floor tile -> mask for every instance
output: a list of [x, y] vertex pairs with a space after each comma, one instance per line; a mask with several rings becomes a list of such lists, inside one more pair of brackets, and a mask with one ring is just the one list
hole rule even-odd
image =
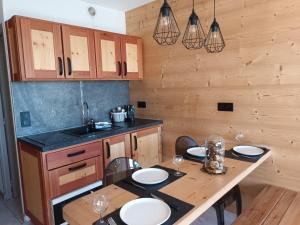
[[[217, 220], [216, 213], [214, 209], [215, 208], [209, 208], [206, 212], [196, 219], [191, 225], [217, 225]], [[231, 225], [234, 221], [236, 217], [235, 214], [232, 213], [225, 210], [225, 215], [224, 213], [225, 221], [225, 225]]]
[[0, 224], [11, 225], [21, 225], [21, 223], [19, 221], [11, 212], [5, 205], [3, 202], [4, 201], [0, 201]]

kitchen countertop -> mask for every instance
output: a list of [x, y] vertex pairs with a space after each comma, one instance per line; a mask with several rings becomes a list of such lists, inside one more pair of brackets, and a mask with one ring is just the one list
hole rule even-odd
[[137, 130], [146, 128], [157, 125], [161, 125], [163, 123], [162, 120], [139, 119], [137, 117], [134, 122], [125, 122], [117, 123], [113, 124], [120, 127], [113, 130], [103, 131], [96, 133], [91, 134], [87, 136], [77, 136], [69, 134], [65, 132], [67, 130], [62, 130], [58, 131], [45, 133], [18, 138], [18, 141], [28, 144], [34, 147], [43, 152], [45, 152], [74, 145], [99, 139], [101, 139], [120, 134], [130, 132]]

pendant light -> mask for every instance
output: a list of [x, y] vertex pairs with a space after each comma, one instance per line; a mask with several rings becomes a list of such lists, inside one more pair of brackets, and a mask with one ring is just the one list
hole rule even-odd
[[167, 0], [164, 0], [164, 2], [160, 9], [160, 11], [157, 22], [154, 32], [153, 37], [156, 40], [159, 45], [170, 45], [175, 44], [177, 40], [180, 35], [180, 32], [176, 21], [174, 15], [170, 6], [167, 2]]
[[192, 12], [189, 18], [185, 32], [183, 38], [182, 42], [184, 46], [188, 49], [199, 49], [203, 47], [205, 42], [205, 34], [204, 32], [201, 24], [199, 18], [195, 12], [194, 7], [194, 0], [193, 1], [193, 7]]
[[224, 48], [225, 47], [225, 43], [218, 23], [216, 20], [215, 13], [215, 0], [214, 1], [214, 19], [210, 27], [209, 34], [208, 32], [207, 38], [205, 44], [206, 49], [208, 53], [217, 53], [221, 52]]

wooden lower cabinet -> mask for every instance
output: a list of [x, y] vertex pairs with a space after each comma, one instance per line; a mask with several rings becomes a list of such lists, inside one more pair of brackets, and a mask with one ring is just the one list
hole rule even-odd
[[49, 152], [42, 152], [27, 144], [19, 142], [19, 150], [21, 177], [22, 183], [23, 197], [25, 208], [25, 212], [31, 219], [34, 225], [50, 225], [54, 224], [51, 205], [50, 203], [52, 199], [59, 196], [90, 184], [103, 179], [103, 158], [102, 139], [88, 143], [86, 143], [64, 149], [60, 149]]
[[148, 167], [150, 167], [162, 161], [162, 156], [161, 135], [161, 127], [155, 127], [153, 128], [147, 129], [136, 132], [131, 134], [131, 135], [132, 157], [140, 163], [140, 164], [143, 168]]
[[50, 195], [53, 199], [54, 198], [72, 191], [79, 188], [86, 186], [99, 180], [102, 178], [103, 174], [101, 166], [102, 157], [96, 157], [89, 159], [85, 160], [66, 166], [56, 169], [49, 171]]
[[54, 224], [52, 210], [50, 203], [52, 199], [103, 179], [103, 173], [104, 169], [113, 159], [124, 156], [136, 159], [140, 163], [142, 167], [149, 167], [159, 163], [162, 157], [161, 138], [161, 127], [157, 126], [137, 131], [133, 133], [127, 133], [114, 136], [102, 140], [98, 140], [48, 152], [42, 152], [28, 144], [21, 142], [18, 143], [19, 147], [19, 160], [21, 175], [24, 205], [25, 205], [25, 212], [31, 219], [34, 225], [50, 225]]
[[104, 164], [105, 168], [106, 168], [108, 164], [116, 158], [121, 157], [131, 157], [130, 135], [131, 134], [124, 134], [122, 135], [116, 136], [106, 139], [103, 140], [104, 158]]

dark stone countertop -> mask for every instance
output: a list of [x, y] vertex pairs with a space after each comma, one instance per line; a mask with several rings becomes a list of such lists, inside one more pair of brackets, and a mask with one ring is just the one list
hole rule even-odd
[[45, 152], [74, 145], [99, 139], [101, 139], [120, 134], [129, 132], [162, 124], [164, 122], [161, 120], [139, 119], [138, 118], [133, 122], [127, 122], [115, 123], [114, 125], [119, 127], [118, 129], [103, 131], [85, 136], [77, 136], [66, 133], [66, 130], [63, 130], [45, 133], [18, 138], [18, 141], [28, 144], [34, 147], [43, 152]]

